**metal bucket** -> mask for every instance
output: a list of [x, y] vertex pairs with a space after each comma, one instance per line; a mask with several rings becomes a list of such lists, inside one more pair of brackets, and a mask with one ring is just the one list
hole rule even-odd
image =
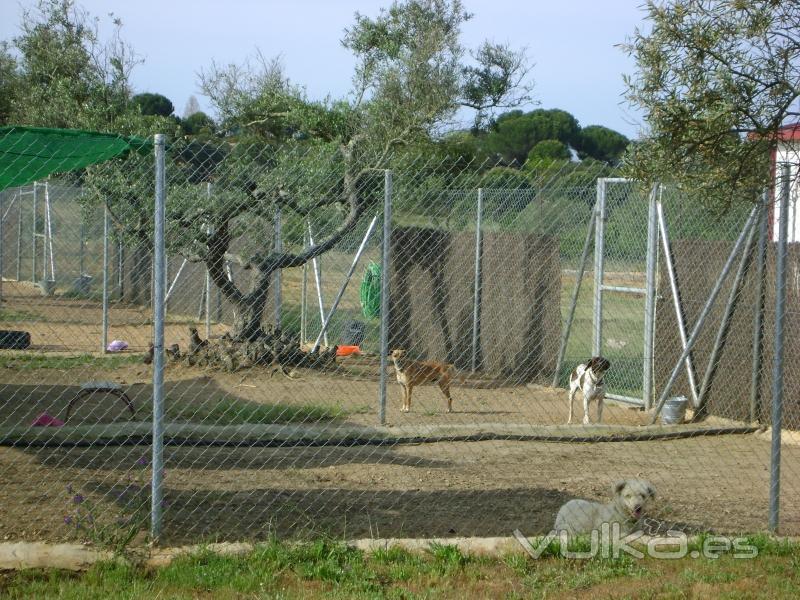
[[661, 414], [661, 421], [662, 425], [670, 425], [684, 423], [687, 405], [687, 399], [683, 396], [678, 397], [673, 397], [667, 400], [664, 405]]

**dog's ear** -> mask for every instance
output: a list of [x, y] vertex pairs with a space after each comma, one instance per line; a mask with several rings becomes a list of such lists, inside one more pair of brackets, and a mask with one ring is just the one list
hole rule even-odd
[[625, 487], [627, 485], [627, 481], [625, 480], [620, 480], [616, 482], [615, 482], [612, 489], [614, 494], [615, 495], [619, 495]]
[[654, 486], [649, 482], [647, 482], [646, 488], [648, 494], [650, 498], [654, 498], [656, 494], [656, 490]]
[[595, 365], [597, 360], [595, 357], [591, 357], [586, 363], [586, 368], [589, 369], [593, 368]]

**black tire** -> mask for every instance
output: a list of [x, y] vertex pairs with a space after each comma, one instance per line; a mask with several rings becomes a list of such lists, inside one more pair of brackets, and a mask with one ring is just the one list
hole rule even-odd
[[31, 343], [31, 337], [30, 332], [9, 330], [0, 330], [0, 349], [25, 349], [29, 347]]

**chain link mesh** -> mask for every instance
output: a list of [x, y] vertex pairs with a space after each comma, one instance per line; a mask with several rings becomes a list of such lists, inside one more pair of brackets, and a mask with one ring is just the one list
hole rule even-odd
[[[166, 247], [168, 252], [165, 392], [164, 541], [174, 543], [325, 535], [357, 537], [540, 534], [550, 531], [558, 508], [574, 497], [607, 502], [617, 479], [647, 478], [658, 491], [650, 526], [698, 531], [751, 532], [765, 529], [768, 503], [769, 425], [775, 286], [774, 226], [768, 226], [763, 269], [759, 269], [759, 224], [747, 249], [738, 294], [731, 294], [742, 257], [740, 250], [690, 354], [697, 390], [692, 391], [684, 364], [668, 396], [688, 398], [687, 421], [702, 413], [697, 423], [650, 425], [655, 405], [684, 349], [678, 320], [690, 336], [752, 207], [747, 204], [716, 216], [668, 186], [657, 188], [671, 253], [656, 235], [652, 352], [645, 347], [649, 190], [600, 163], [541, 163], [510, 167], [410, 151], [354, 157], [327, 145], [284, 149], [266, 145], [193, 142], [176, 141], [167, 148]], [[2, 296], [0, 329], [31, 334], [4, 333], [0, 361], [0, 475], [4, 484], [0, 535], [9, 540], [87, 539], [119, 546], [147, 532], [150, 506], [151, 448], [154, 165], [152, 157], [133, 154], [2, 193]], [[800, 426], [793, 365], [798, 357], [789, 335], [786, 348], [781, 532], [800, 533], [795, 432]], [[601, 354], [610, 361], [603, 419], [584, 426], [581, 393], [577, 394], [575, 423], [567, 425], [569, 382], [577, 366], [590, 360], [598, 322]], [[390, 249], [388, 349], [380, 345], [381, 316], [364, 310], [360, 288], [369, 264], [381, 265], [383, 247]], [[379, 419], [381, 353], [400, 348], [409, 361], [435, 361], [416, 370], [425, 381], [412, 389], [410, 410], [405, 412], [395, 366], [389, 358], [385, 424]], [[790, 248], [786, 326], [791, 333], [797, 310], [797, 255]], [[595, 278], [597, 201], [604, 194], [602, 279]], [[382, 239], [386, 169], [392, 178], [390, 240]], [[763, 271], [763, 334], [754, 363], [754, 326]], [[438, 384], [446, 372], [453, 412]], [[649, 371], [654, 382], [648, 399], [645, 380]], [[703, 409], [696, 399], [706, 379]], [[669, 282], [673, 269], [678, 303]]]

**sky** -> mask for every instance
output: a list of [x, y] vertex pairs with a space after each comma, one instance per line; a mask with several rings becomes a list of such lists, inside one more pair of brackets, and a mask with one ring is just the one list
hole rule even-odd
[[[355, 12], [376, 17], [381, 6], [388, 6], [391, 0], [191, 0], [84, 0], [77, 2], [101, 21], [101, 31], [111, 32], [109, 12], [123, 20], [122, 36], [146, 62], [134, 71], [132, 82], [136, 92], [157, 92], [171, 99], [178, 114], [182, 114], [189, 96], [195, 95], [204, 111], [210, 108], [198, 89], [197, 72], [211, 64], [241, 63], [258, 50], [266, 57], [280, 56], [290, 80], [305, 87], [310, 98], [344, 97], [350, 89], [355, 59], [340, 45], [344, 29], [353, 23]], [[560, 108], [573, 114], [582, 126], [597, 124], [607, 126], [633, 138], [644, 128], [641, 117], [624, 99], [623, 73], [633, 74], [635, 64], [617, 45], [626, 41], [638, 27], [645, 28], [639, 0], [464, 0], [464, 5], [475, 17], [463, 26], [463, 44], [475, 48], [485, 39], [527, 49], [538, 108]], [[0, 39], [9, 40], [18, 34], [22, 11], [36, 5], [34, 0], [0, 0]]]

